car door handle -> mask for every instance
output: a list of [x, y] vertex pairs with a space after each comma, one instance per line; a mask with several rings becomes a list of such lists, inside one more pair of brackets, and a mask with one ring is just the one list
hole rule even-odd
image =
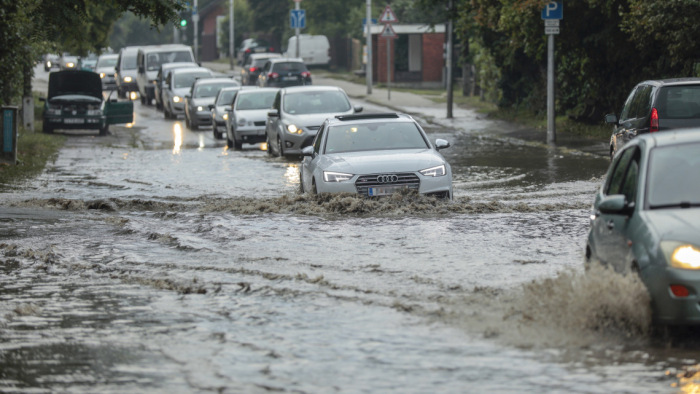
[[606, 224], [606, 226], [609, 230], [613, 230], [615, 226], [613, 220], [609, 220]]

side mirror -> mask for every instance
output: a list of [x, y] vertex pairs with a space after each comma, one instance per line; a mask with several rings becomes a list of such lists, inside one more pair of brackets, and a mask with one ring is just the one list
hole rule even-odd
[[449, 148], [451, 145], [449, 141], [442, 139], [436, 139], [435, 142], [435, 146], [436, 150], [439, 150]]
[[599, 204], [598, 207], [601, 213], [608, 214], [622, 214], [629, 215], [634, 207], [634, 204], [627, 204], [625, 195], [617, 194], [604, 197]]
[[213, 104], [209, 104], [208, 107], [211, 111], [212, 110], [215, 108], [215, 105]]
[[275, 109], [273, 110], [271, 110], [267, 112], [268, 117], [279, 117], [279, 111]]
[[354, 113], [361, 113], [363, 110], [363, 106], [362, 106], [357, 105], [353, 107], [354, 111]]
[[618, 120], [615, 114], [609, 114], [605, 115], [605, 123], [610, 124], [615, 124], [619, 121]]
[[302, 156], [313, 156], [314, 152], [314, 147], [312, 146], [308, 146], [304, 148], [303, 148], [301, 152]]

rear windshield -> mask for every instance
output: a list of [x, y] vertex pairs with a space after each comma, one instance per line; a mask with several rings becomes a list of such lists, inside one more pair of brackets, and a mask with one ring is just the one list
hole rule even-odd
[[283, 111], [290, 114], [308, 114], [331, 113], [337, 113], [346, 112], [351, 109], [350, 103], [343, 91], [333, 90], [328, 91], [310, 91], [287, 93], [284, 97]]
[[684, 86], [672, 86], [662, 87], [659, 92], [657, 99], [656, 107], [658, 111], [659, 118], [664, 119], [685, 119], [700, 118], [700, 85], [688, 85]]
[[110, 58], [101, 58], [99, 59], [96, 67], [100, 68], [105, 67], [113, 67], [115, 66], [117, 62], [117, 58], [112, 57]]
[[279, 62], [272, 65], [271, 71], [279, 73], [289, 73], [287, 72], [297, 73], [307, 71], [305, 64], [300, 62]]
[[679, 205], [681, 203], [700, 204], [700, 156], [700, 143], [688, 144], [654, 148], [650, 153], [649, 170], [647, 190], [647, 203], [651, 208], [658, 207]]
[[121, 69], [128, 70], [136, 69], [137, 67], [137, 59], [136, 55], [123, 55], [122, 60], [122, 64]]
[[336, 153], [375, 150], [416, 149], [426, 149], [428, 145], [416, 124], [412, 122], [381, 122], [366, 124], [341, 124], [328, 129], [325, 153]]
[[263, 59], [256, 59], [252, 62], [251, 66], [256, 67], [261, 67], [270, 59], [266, 58], [261, 58]]
[[236, 110], [254, 110], [267, 109], [271, 108], [277, 93], [276, 91], [267, 91], [263, 92], [241, 93], [236, 105]]
[[177, 74], [174, 77], [174, 86], [177, 90], [177, 88], [188, 88], [192, 86], [196, 79], [205, 78], [211, 77], [210, 76], [209, 72], [203, 71], [197, 72]]
[[179, 50], [181, 51], [161, 52], [150, 53], [146, 55], [146, 69], [149, 71], [157, 71], [162, 64], [178, 62], [195, 62], [190, 52], [186, 50]]

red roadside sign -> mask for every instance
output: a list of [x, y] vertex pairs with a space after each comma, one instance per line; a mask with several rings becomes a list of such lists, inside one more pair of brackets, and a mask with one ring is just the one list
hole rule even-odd
[[398, 20], [396, 16], [392, 10], [391, 9], [389, 5], [387, 5], [381, 15], [379, 19], [380, 24], [381, 23], [394, 23], [398, 22]]

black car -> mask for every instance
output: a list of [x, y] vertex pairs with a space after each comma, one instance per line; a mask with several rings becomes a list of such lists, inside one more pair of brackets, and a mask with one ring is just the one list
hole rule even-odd
[[102, 83], [99, 74], [90, 71], [76, 70], [66, 70], [50, 73], [49, 78], [48, 98], [41, 100], [45, 102], [43, 114], [43, 133], [51, 133], [56, 129], [98, 129], [101, 136], [107, 134], [109, 124], [133, 123], [133, 103], [129, 101], [118, 101], [114, 99], [103, 100]]
[[241, 70], [241, 81], [243, 85], [257, 85], [257, 81], [263, 67], [268, 59], [281, 57], [281, 54], [271, 53], [256, 53], [250, 55], [247, 59]]
[[618, 118], [615, 114], [608, 114], [605, 118], [606, 123], [614, 124], [614, 128], [610, 141], [610, 158], [629, 140], [640, 134], [681, 128], [700, 127], [700, 78], [683, 78], [681, 79], [651, 80], [642, 82], [634, 87], [625, 102]]
[[262, 87], [284, 87], [306, 85], [312, 85], [311, 74], [302, 60], [297, 58], [278, 58], [274, 59], [269, 59], [265, 64], [258, 78], [258, 85]]
[[244, 65], [251, 54], [256, 53], [270, 52], [274, 52], [274, 48], [266, 41], [267, 40], [250, 38], [243, 40], [242, 44], [237, 53], [237, 57], [239, 64]]

